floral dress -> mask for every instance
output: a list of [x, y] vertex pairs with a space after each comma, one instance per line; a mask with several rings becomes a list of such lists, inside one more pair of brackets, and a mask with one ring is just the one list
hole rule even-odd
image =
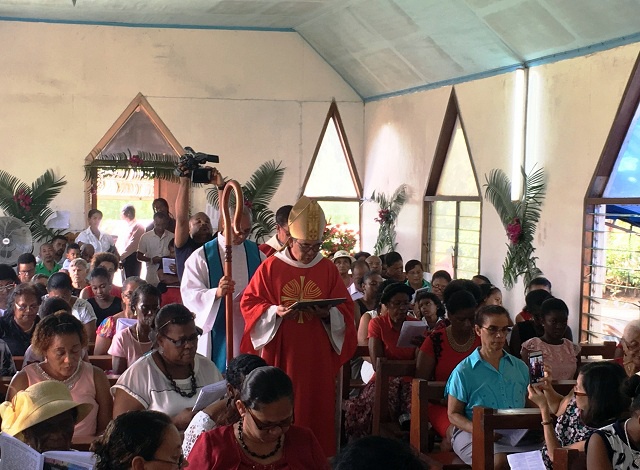
[[[581, 441], [585, 441], [598, 429], [586, 426], [580, 417], [581, 410], [577, 407], [575, 396], [568, 403], [564, 413], [559, 416], [555, 428], [555, 433], [561, 447], [568, 446]], [[553, 466], [548, 454], [546, 443], [542, 449], [542, 456], [547, 469], [551, 470]]]

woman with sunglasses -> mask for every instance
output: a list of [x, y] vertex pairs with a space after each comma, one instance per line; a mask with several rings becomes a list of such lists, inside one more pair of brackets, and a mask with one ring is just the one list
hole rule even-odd
[[199, 438], [189, 456], [190, 465], [199, 470], [261, 468], [286, 468], [312, 470], [329, 468], [327, 460], [316, 438], [309, 429], [294, 425], [293, 388], [291, 380], [284, 371], [275, 367], [267, 366], [255, 369], [246, 377], [236, 406], [241, 418], [236, 424], [216, 428], [205, 433]]
[[132, 301], [132, 297], [135, 290], [147, 282], [136, 276], [131, 276], [124, 281], [122, 287], [122, 295], [121, 302], [122, 310], [115, 314], [107, 317], [98, 325], [96, 332], [96, 341], [94, 351], [94, 355], [100, 355], [107, 354], [117, 330], [117, 322], [120, 318], [132, 320], [136, 319], [136, 314], [133, 309]]
[[[630, 401], [621, 389], [626, 376], [624, 369], [614, 362], [603, 361], [586, 364], [580, 369], [574, 389], [566, 397], [559, 394], [552, 388], [550, 369], [545, 362], [545, 380], [538, 384], [529, 386], [529, 399], [540, 408], [544, 430], [545, 444], [542, 450], [543, 459], [547, 469], [553, 469], [553, 455], [555, 448], [568, 447], [584, 451], [586, 440], [599, 428], [611, 424], [627, 411]], [[552, 415], [557, 417], [555, 424]]]
[[9, 304], [9, 298], [17, 285], [20, 284], [20, 279], [12, 267], [6, 264], [0, 264], [0, 315], [3, 315], [7, 309]]
[[95, 470], [182, 469], [188, 466], [187, 462], [182, 454], [181, 444], [182, 440], [180, 433], [166, 414], [155, 411], [142, 410], [128, 412], [111, 421], [104, 434], [93, 443], [91, 449], [94, 453], [96, 458]]
[[4, 316], [0, 317], [0, 336], [7, 344], [13, 356], [23, 356], [30, 345], [34, 330], [36, 325], [39, 321], [38, 312], [41, 303], [41, 299], [35, 287], [30, 284], [24, 283], [17, 286], [9, 299], [8, 308]]
[[[114, 333], [107, 354], [112, 355], [112, 370], [114, 374], [121, 374], [132, 364], [152, 349], [152, 343], [150, 337], [156, 315], [160, 308], [161, 294], [156, 287], [141, 280], [142, 284], [133, 290], [128, 301], [131, 311], [131, 317], [127, 316], [128, 320], [136, 319], [134, 323]], [[132, 286], [125, 281], [126, 287], [123, 287], [123, 293], [129, 292]]]
[[148, 409], [163, 412], [170, 416], [174, 425], [183, 432], [193, 417], [192, 409], [196, 401], [198, 392], [204, 386], [224, 379], [212, 361], [196, 353], [197, 344], [201, 331], [195, 324], [193, 314], [184, 306], [177, 304], [171, 304], [160, 309], [154, 320], [154, 325], [150, 335], [153, 351], [139, 359], [122, 374], [111, 390], [114, 397], [114, 418], [128, 411]]

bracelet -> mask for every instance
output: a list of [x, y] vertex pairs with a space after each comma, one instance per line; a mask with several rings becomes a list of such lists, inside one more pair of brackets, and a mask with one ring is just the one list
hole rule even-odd
[[551, 420], [547, 421], [541, 421], [541, 425], [544, 426], [549, 425], [553, 425], [553, 421]]

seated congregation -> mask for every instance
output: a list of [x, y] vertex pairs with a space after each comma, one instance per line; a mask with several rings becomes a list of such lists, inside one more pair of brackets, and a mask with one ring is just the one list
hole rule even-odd
[[[248, 231], [234, 232], [227, 243], [223, 227], [216, 236], [206, 215], [171, 218], [162, 203], [148, 238], [160, 243], [169, 232], [175, 247], [176, 276], [182, 278], [178, 302], [166, 302], [162, 272], [143, 279], [135, 269], [135, 258], [127, 260], [129, 274], [120, 287], [114, 286], [114, 273], [125, 268], [111, 238], [98, 230], [101, 214], [93, 212], [78, 244], [69, 243], [67, 264], [49, 242], [42, 246], [39, 263], [32, 254], [21, 255], [16, 269], [0, 264], [0, 370], [7, 399], [0, 407], [1, 429], [39, 451], [79, 449], [93, 451], [96, 469], [139, 469], [152, 462], [199, 469], [289, 468], [294, 469], [431, 468], [479, 468], [476, 414], [480, 408], [518, 411], [525, 408], [539, 416], [540, 432], [521, 443], [501, 439], [489, 444], [494, 468], [509, 468], [509, 455], [527, 451], [539, 454], [540, 468], [552, 468], [561, 448], [577, 449], [586, 469], [635, 468], [640, 449], [640, 325], [640, 321], [629, 322], [615, 352], [599, 354], [603, 360], [584, 359], [593, 346], [573, 343], [567, 304], [552, 294], [549, 280], [537, 277], [529, 285], [524, 309], [514, 317], [502, 306], [502, 292], [481, 274], [471, 279], [454, 279], [444, 270], [426, 277], [422, 263], [391, 252], [383, 256], [339, 251], [329, 260], [319, 252], [325, 216], [317, 202], [303, 196], [294, 206], [285, 206], [276, 213], [277, 235], [261, 246], [247, 240]], [[224, 275], [220, 265], [230, 242], [234, 261], [233, 278]], [[213, 383], [223, 391], [214, 399], [200, 405], [201, 392]], [[146, 247], [135, 256], [152, 268], [158, 261]], [[420, 400], [418, 385], [439, 389], [438, 396]], [[535, 357], [542, 357], [544, 375], [532, 382]], [[242, 292], [226, 316], [224, 297]], [[291, 306], [296, 302], [331, 298], [335, 303]], [[233, 336], [226, 337], [225, 318], [233, 318]], [[372, 434], [388, 434], [413, 445], [376, 436]], [[176, 235], [163, 229], [170, 219]]]

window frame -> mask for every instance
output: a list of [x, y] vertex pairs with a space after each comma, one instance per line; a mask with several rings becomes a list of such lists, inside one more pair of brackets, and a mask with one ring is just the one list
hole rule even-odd
[[640, 105], [640, 53], [634, 65], [624, 91], [609, 133], [597, 165], [585, 195], [583, 210], [583, 226], [581, 272], [581, 288], [579, 333], [580, 341], [590, 341], [589, 325], [591, 317], [591, 294], [592, 262], [594, 254], [594, 240], [595, 212], [596, 206], [612, 204], [616, 205], [640, 205], [640, 196], [631, 198], [607, 198], [603, 195], [634, 117]]
[[304, 178], [298, 198], [304, 195], [308, 183], [316, 162], [321, 147], [328, 127], [333, 120], [335, 127], [350, 174], [356, 193], [356, 197], [320, 196], [311, 197], [318, 202], [355, 202], [359, 204], [358, 213], [358, 240], [361, 248], [362, 236], [362, 198], [363, 192], [361, 180], [360, 180], [344, 126], [339, 111], [335, 98], [331, 103], [323, 124], [313, 155]]
[[[431, 246], [433, 203], [439, 201], [456, 201], [456, 229], [453, 265], [454, 272], [451, 273], [453, 278], [457, 278], [458, 260], [459, 222], [460, 202], [480, 202], [480, 224], [478, 248], [478, 272], [480, 272], [481, 258], [481, 248], [483, 201], [467, 133], [461, 116], [455, 91], [455, 87], [452, 87], [436, 148], [425, 193], [423, 209], [422, 262], [429, 270], [431, 265]], [[457, 196], [437, 195], [438, 186], [443, 172], [446, 160], [452, 141], [457, 121], [459, 121], [464, 137], [470, 164], [473, 172], [478, 196]]]

